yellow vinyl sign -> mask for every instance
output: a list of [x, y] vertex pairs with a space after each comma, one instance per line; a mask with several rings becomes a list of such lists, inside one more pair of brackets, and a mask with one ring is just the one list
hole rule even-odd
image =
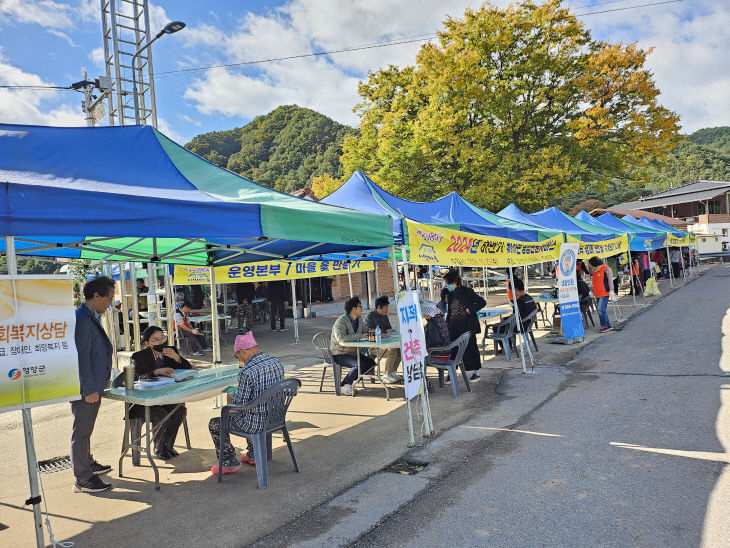
[[[342, 260], [320, 260], [314, 261], [298, 260], [296, 261], [268, 261], [215, 267], [215, 277], [216, 283], [233, 283], [258, 282], [330, 276], [349, 273], [347, 261]], [[210, 284], [210, 267], [202, 266], [175, 265], [173, 285], [199, 285]], [[349, 270], [350, 274], [374, 270], [374, 261], [350, 261]]]
[[519, 266], [557, 260], [562, 237], [558, 236], [539, 242], [523, 242], [502, 238], [473, 234], [442, 227], [427, 225], [406, 220], [411, 263], [450, 266], [485, 266], [500, 267]]
[[667, 238], [666, 242], [667, 246], [674, 247], [679, 247], [686, 246], [690, 244], [690, 236], [685, 236], [680, 238], [675, 236], [670, 233], [667, 233]]
[[594, 256], [601, 258], [612, 256], [628, 252], [629, 250], [629, 239], [627, 233], [618, 238], [596, 242], [586, 242], [580, 241], [568, 235], [567, 239], [569, 243], [578, 243], [579, 247], [578, 258], [583, 259], [588, 259]]

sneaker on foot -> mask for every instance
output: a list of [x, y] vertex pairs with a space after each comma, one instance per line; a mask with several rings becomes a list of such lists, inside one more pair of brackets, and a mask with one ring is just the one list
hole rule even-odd
[[195, 356], [200, 356], [204, 355], [204, 352], [202, 351], [197, 351], [192, 354]]
[[394, 372], [390, 374], [389, 374], [392, 379], [394, 379], [393, 383], [401, 382], [403, 379], [404, 378], [397, 373], [398, 372]]
[[240, 458], [240, 462], [255, 466], [255, 459], [248, 456], [246, 452], [245, 452], [241, 454]]
[[609, 328], [605, 326], [601, 326], [599, 329], [600, 334], [601, 333], [605, 332], [609, 330]]
[[270, 330], [271, 332], [275, 332], [278, 330], [275, 328], [271, 328]]
[[478, 371], [474, 371], [474, 372], [470, 378], [470, 381], [478, 381], [480, 378], [480, 374]]
[[280, 328], [279, 330], [280, 332], [284, 332], [288, 331], [288, 328]]
[[444, 381], [444, 384], [450, 384], [451, 380], [450, 381], [450, 376], [447, 374]]
[[91, 466], [91, 470], [95, 475], [99, 475], [107, 473], [111, 471], [112, 467], [108, 465], [103, 465], [94, 460]]
[[93, 475], [89, 480], [83, 481], [78, 481], [78, 480], [74, 483], [73, 490], [75, 492], [85, 492], [92, 493], [101, 492], [107, 490], [111, 488], [111, 484], [107, 483], [100, 479], [97, 475]]
[[210, 352], [214, 349], [211, 347], [205, 347], [207, 348], [203, 348], [203, 352]]
[[[242, 464], [238, 464], [233, 466], [228, 466], [224, 465], [222, 469], [222, 474], [227, 474], [234, 473], [242, 469]], [[211, 467], [211, 471], [212, 475], [218, 475], [219, 469], [218, 463]]]
[[428, 393], [430, 394], [435, 392], [435, 389], [432, 384], [430, 380], [427, 379], [426, 381], [426, 385]]
[[349, 396], [353, 395], [353, 389], [352, 385], [348, 384], [347, 384], [340, 386], [340, 394], [343, 395]]
[[388, 384], [392, 384], [398, 382], [398, 378], [390, 374], [384, 374], [381, 378], [383, 382], [384, 383]]

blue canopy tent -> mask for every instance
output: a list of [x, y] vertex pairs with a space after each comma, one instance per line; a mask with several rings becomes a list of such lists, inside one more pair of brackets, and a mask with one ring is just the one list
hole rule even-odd
[[0, 234], [16, 237], [16, 253], [42, 256], [194, 264], [227, 264], [387, 247], [393, 244], [391, 222], [388, 217], [305, 201], [264, 187], [210, 163], [174, 143], [149, 125], [94, 128], [61, 128], [0, 124], [0, 181], [5, 186], [0, 215]]
[[659, 225], [654, 222], [646, 217], [642, 217], [641, 219], [637, 219], [630, 215], [626, 215], [623, 219], [636, 224], [652, 229], [670, 233], [672, 235], [680, 238], [686, 236], [685, 232], [672, 227], [668, 228], [662, 225]]
[[533, 214], [526, 214], [519, 210], [514, 204], [511, 204], [498, 213], [498, 215], [520, 221], [525, 219], [537, 225], [562, 232], [584, 242], [596, 242], [609, 239], [613, 239], [623, 234], [623, 232], [618, 234], [611, 230], [603, 229], [591, 225], [585, 224], [581, 225], [580, 222], [573, 219], [553, 207]]
[[538, 228], [517, 224], [510, 226], [501, 225], [490, 221], [472, 209], [468, 203], [453, 192], [432, 202], [414, 202], [393, 196], [378, 186], [362, 172], [358, 170], [337, 190], [322, 200], [321, 203], [354, 208], [362, 211], [375, 212], [391, 216], [393, 220], [393, 235], [396, 243], [405, 243], [403, 218], [422, 223], [447, 227], [474, 233], [523, 241], [539, 241], [540, 236]]
[[630, 247], [631, 251], [647, 251], [664, 247], [665, 235], [656, 231], [652, 231], [638, 225], [633, 225], [627, 221], [624, 221], [615, 217], [608, 213], [605, 213], [598, 218], [593, 217], [584, 211], [581, 211], [575, 216], [577, 220], [585, 223], [594, 225], [601, 228], [612, 230], [616, 232], [624, 231], [630, 235]]

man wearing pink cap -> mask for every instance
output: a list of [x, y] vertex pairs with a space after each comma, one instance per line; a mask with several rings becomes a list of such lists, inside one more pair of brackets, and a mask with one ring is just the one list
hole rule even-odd
[[[253, 400], [268, 388], [282, 380], [284, 376], [284, 370], [278, 359], [260, 351], [251, 331], [236, 337], [234, 347], [235, 354], [241, 364], [238, 376], [238, 389], [233, 393], [228, 395], [228, 402], [236, 405], [243, 405]], [[238, 412], [230, 417], [235, 429], [246, 432], [257, 433], [264, 431], [266, 416], [265, 409]], [[247, 452], [241, 454], [240, 462], [236, 455], [236, 451], [230, 442], [230, 436], [225, 439], [223, 454], [223, 474], [232, 473], [242, 469], [241, 461], [255, 465], [252, 441], [247, 437]], [[217, 457], [220, 446], [220, 417], [214, 417], [209, 422], [209, 428], [216, 451]], [[218, 464], [214, 464], [211, 469], [213, 475], [218, 475]]]

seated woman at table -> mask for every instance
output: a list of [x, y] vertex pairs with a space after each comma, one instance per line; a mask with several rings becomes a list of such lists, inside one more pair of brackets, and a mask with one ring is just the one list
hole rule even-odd
[[[335, 362], [343, 368], [351, 368], [341, 383], [340, 395], [353, 395], [353, 383], [358, 378], [357, 363], [357, 354], [361, 349], [349, 346], [342, 346], [341, 343], [358, 341], [364, 337], [366, 330], [362, 316], [362, 306], [358, 297], [354, 297], [345, 302], [345, 313], [336, 320], [332, 329], [330, 347]], [[376, 366], [375, 362], [368, 354], [361, 353], [360, 360], [360, 368], [361, 374], [366, 374]]]
[[[142, 342], [146, 349], [134, 353], [131, 357], [131, 362], [135, 368], [135, 378], [140, 379], [162, 376], [171, 376], [175, 369], [191, 369], [191, 364], [181, 356], [175, 347], [167, 345], [167, 338], [161, 328], [157, 326], [150, 326], [142, 333]], [[184, 405], [168, 405], [152, 406], [149, 411], [152, 424], [156, 426], [170, 413], [174, 410], [172, 414], [156, 432], [154, 438], [154, 446], [155, 454], [165, 461], [178, 455], [174, 445], [178, 430], [186, 415], [186, 409]], [[144, 406], [134, 404], [130, 409], [130, 418], [144, 418]]]
[[[426, 321], [426, 325], [424, 331], [427, 351], [435, 347], [446, 347], [451, 343], [449, 331], [444, 315], [438, 307], [429, 302], [423, 304], [421, 312]], [[429, 360], [433, 360], [432, 363], [447, 363], [451, 358], [451, 351], [445, 351], [443, 352], [434, 352], [429, 354]], [[433, 392], [434, 389], [428, 377], [426, 380], [429, 393]]]

